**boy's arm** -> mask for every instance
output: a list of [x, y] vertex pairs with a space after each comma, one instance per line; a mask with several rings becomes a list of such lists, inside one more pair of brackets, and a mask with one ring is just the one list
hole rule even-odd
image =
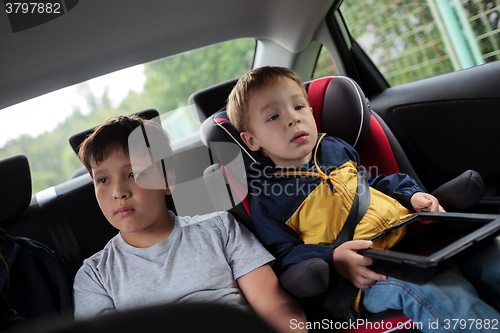
[[243, 226], [236, 222], [230, 214], [224, 213], [220, 215], [225, 231], [224, 241], [226, 258], [233, 271], [234, 276], [243, 294], [256, 314], [280, 332], [287, 332], [292, 331], [291, 326], [292, 319], [296, 323], [295, 328], [299, 325], [299, 321], [305, 323], [305, 316], [302, 310], [294, 300], [282, 289], [274, 272], [268, 263], [274, 259], [256, 238]]
[[[377, 281], [388, 279], [384, 276], [376, 273], [368, 268], [375, 262], [372, 258], [365, 257], [357, 253], [357, 250], [371, 247], [371, 242], [367, 242], [359, 240], [346, 242], [337, 247], [326, 245], [304, 244], [293, 230], [288, 233], [282, 232], [280, 237], [265, 237], [264, 245], [269, 246], [270, 250], [277, 258], [273, 266], [279, 266], [278, 274], [296, 264], [311, 258], [322, 258], [329, 264], [330, 270], [330, 276], [329, 283], [331, 287], [341, 281], [341, 277], [345, 278], [352, 282], [357, 288], [364, 289], [369, 287]], [[288, 228], [292, 229], [285, 224], [272, 223], [272, 221], [259, 218], [259, 223], [265, 223], [267, 231], [277, 227]]]
[[115, 312], [114, 302], [105, 289], [99, 282], [93, 270], [88, 266], [84, 264], [77, 273], [75, 277], [74, 286], [75, 318], [77, 320], [90, 319], [102, 314], [109, 312]]
[[413, 210], [417, 212], [422, 211], [444, 212], [445, 211], [441, 206], [437, 198], [430, 194], [426, 193], [419, 187], [411, 176], [404, 174], [395, 174], [387, 176], [381, 175], [373, 179], [369, 178], [368, 181], [370, 185], [385, 194], [389, 195], [395, 199], [408, 209]]
[[244, 275], [237, 279], [239, 286], [255, 313], [279, 332], [307, 332], [306, 329], [298, 329], [298, 327], [304, 327], [306, 322], [306, 318], [304, 313], [295, 300], [282, 289], [275, 274], [270, 266], [266, 264]]
[[380, 175], [374, 178], [368, 177], [368, 182], [370, 186], [391, 197], [395, 199], [408, 209], [414, 209], [411, 203], [411, 199], [414, 194], [420, 192], [426, 192], [421, 189], [412, 177], [405, 174], [399, 173], [386, 176], [384, 175]]
[[277, 258], [272, 267], [277, 271], [278, 275], [294, 265], [312, 258], [320, 258], [324, 260], [329, 264], [330, 270], [330, 283], [338, 283], [341, 277], [337, 272], [334, 266], [333, 261], [332, 252], [336, 247], [332, 245], [305, 244], [291, 227], [282, 222], [277, 219], [272, 217], [271, 213], [267, 213], [264, 207], [258, 208], [251, 205], [251, 214], [256, 235], [264, 246]]

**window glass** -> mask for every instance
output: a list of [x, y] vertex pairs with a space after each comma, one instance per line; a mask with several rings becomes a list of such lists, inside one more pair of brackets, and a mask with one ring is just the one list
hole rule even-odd
[[329, 52], [328, 51], [324, 46], [321, 46], [321, 48], [317, 61], [313, 75], [313, 78], [315, 78], [332, 75], [338, 75], [338, 73]]
[[0, 124], [0, 159], [21, 153], [28, 157], [32, 173], [33, 193], [68, 180], [74, 172], [83, 166], [69, 144], [68, 139], [71, 135], [102, 123], [111, 116], [128, 114], [147, 109], [155, 109], [160, 113], [162, 122], [172, 141], [198, 131], [201, 124], [188, 107], [188, 98], [192, 93], [207, 87], [242, 75], [252, 68], [256, 41], [252, 39], [238, 39], [194, 50], [160, 60], [126, 69], [96, 78], [83, 83], [56, 91], [2, 110], [0, 114], [3, 118]]
[[394, 1], [390, 0], [345, 0], [341, 7], [342, 14], [352, 35], [369, 55], [391, 85], [398, 85], [434, 76], [500, 59], [500, 18], [500, 2], [492, 0], [483, 1], [453, 0], [446, 1], [434, 0], [419, 1], [409, 0]]

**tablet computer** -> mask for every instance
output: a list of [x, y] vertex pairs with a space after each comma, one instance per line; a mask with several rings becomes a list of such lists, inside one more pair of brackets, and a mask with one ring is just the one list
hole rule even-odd
[[377, 258], [376, 262], [371, 268], [378, 273], [421, 284], [427, 282], [437, 270], [442, 262], [458, 255], [463, 254], [476, 247], [500, 233], [500, 215], [484, 214], [447, 213], [419, 212], [402, 222], [381, 232], [370, 238], [370, 240], [376, 240], [389, 235], [395, 230], [406, 227], [405, 236], [392, 249], [384, 250], [372, 248], [358, 251], [361, 255]]

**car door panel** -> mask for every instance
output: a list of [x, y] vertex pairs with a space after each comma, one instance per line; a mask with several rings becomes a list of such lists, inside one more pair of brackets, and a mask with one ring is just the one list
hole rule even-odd
[[498, 211], [500, 180], [500, 150], [496, 147], [500, 142], [500, 70], [500, 62], [494, 62], [387, 89], [383, 92], [370, 98], [371, 108], [384, 119], [400, 143], [427, 190], [431, 190], [469, 169], [479, 171], [488, 189], [487, 197], [482, 203], [487, 204], [489, 210]]

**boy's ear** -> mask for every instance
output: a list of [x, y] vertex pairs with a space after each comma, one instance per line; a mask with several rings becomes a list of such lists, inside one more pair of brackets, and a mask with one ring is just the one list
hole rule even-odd
[[250, 150], [255, 151], [261, 150], [260, 149], [261, 147], [260, 146], [257, 142], [253, 135], [252, 135], [248, 132], [242, 132], [241, 131], [240, 136], [244, 143], [248, 146]]
[[172, 168], [170, 168], [167, 173], [165, 180], [166, 188], [166, 195], [171, 195], [175, 187], [175, 170]]

